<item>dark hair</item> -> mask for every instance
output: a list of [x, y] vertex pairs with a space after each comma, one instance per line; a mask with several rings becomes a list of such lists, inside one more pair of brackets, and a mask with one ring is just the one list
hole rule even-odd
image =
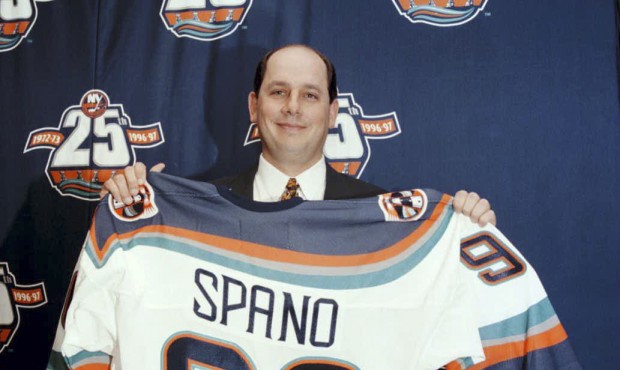
[[337, 83], [335, 67], [331, 61], [323, 54], [317, 50], [309, 46], [301, 44], [291, 44], [272, 49], [266, 53], [257, 65], [254, 80], [253, 91], [258, 96], [265, 74], [269, 58], [276, 52], [283, 49], [291, 47], [302, 47], [312, 51], [319, 56], [326, 66], [329, 97], [329, 103], [333, 102], [337, 96]]

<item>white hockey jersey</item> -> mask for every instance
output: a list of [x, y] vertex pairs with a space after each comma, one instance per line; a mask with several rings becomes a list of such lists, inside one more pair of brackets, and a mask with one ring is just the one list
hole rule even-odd
[[69, 366], [76, 369], [171, 369], [436, 369], [446, 365], [450, 369], [489, 367], [523, 369], [579, 368], [562, 327], [533, 268], [499, 231], [491, 226], [481, 228], [462, 216], [453, 213], [450, 197], [432, 190], [405, 191], [363, 199], [313, 202], [296, 199], [278, 203], [258, 203], [245, 200], [215, 186], [155, 173], [132, 207], [114, 203], [111, 197], [99, 207], [78, 263], [76, 284], [64, 322], [65, 336], [57, 341]]

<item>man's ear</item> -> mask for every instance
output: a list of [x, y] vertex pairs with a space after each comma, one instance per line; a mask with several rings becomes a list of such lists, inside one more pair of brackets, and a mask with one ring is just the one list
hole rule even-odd
[[248, 98], [248, 105], [250, 120], [253, 123], [257, 123], [257, 112], [258, 98], [255, 92], [253, 91], [249, 93]]
[[330, 102], [329, 123], [329, 128], [333, 128], [335, 127], [336, 119], [338, 112], [339, 107], [338, 103], [338, 99], [336, 98], [331, 104]]

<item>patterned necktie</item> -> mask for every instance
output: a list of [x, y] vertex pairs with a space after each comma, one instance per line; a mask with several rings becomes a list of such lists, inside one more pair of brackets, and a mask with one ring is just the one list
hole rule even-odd
[[280, 199], [282, 201], [291, 199], [297, 196], [298, 196], [298, 192], [299, 186], [295, 178], [290, 178], [287, 183], [284, 191]]

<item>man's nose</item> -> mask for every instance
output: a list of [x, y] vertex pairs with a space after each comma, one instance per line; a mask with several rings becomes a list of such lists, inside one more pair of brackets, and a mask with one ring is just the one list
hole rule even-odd
[[291, 94], [286, 101], [284, 107], [283, 106], [284, 112], [284, 113], [292, 115], [297, 115], [299, 112], [300, 104], [299, 106], [299, 101], [296, 95], [295, 94]]

